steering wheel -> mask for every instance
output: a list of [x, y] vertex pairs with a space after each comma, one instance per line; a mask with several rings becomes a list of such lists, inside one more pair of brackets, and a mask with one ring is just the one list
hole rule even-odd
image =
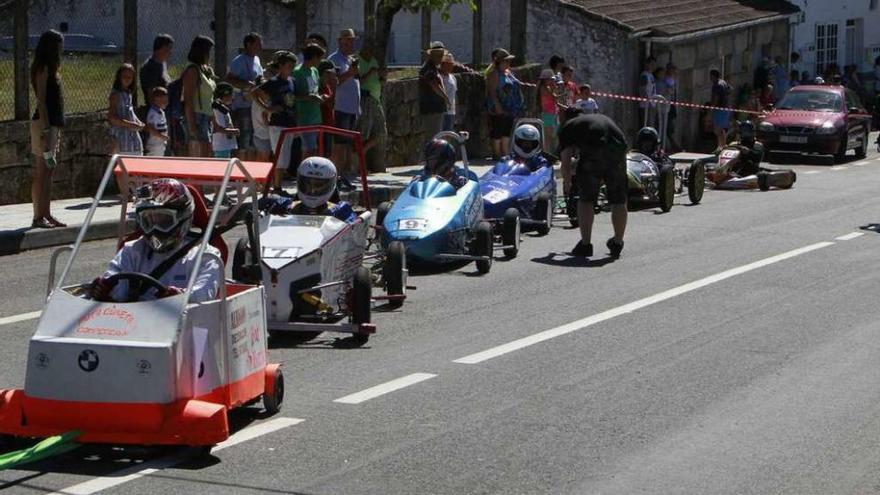
[[[129, 285], [128, 297], [123, 301], [116, 302], [137, 302], [146, 291], [140, 290], [143, 283], [154, 288], [160, 293], [168, 291], [168, 287], [160, 282], [156, 279], [146, 274], [134, 272], [121, 272], [107, 277], [107, 282], [111, 285], [115, 286], [120, 280], [126, 280], [130, 282]], [[132, 284], [133, 281], [141, 282], [137, 284]]]

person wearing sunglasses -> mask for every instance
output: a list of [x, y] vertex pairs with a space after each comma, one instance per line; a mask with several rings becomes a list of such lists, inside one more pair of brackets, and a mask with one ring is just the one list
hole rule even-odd
[[[194, 201], [187, 187], [176, 179], [157, 179], [138, 190], [135, 211], [138, 226], [143, 235], [138, 239], [128, 242], [119, 250], [103, 275], [92, 282], [88, 295], [93, 299], [101, 301], [120, 301], [131, 300], [128, 283], [125, 279], [114, 284], [107, 280], [113, 275], [125, 272], [143, 273], [152, 276], [168, 288], [164, 292], [151, 288], [141, 293], [139, 300], [152, 300], [184, 293], [199, 247], [198, 237], [190, 232], [194, 210]], [[201, 266], [190, 297], [191, 304], [216, 299], [222, 275], [222, 265], [219, 251], [209, 245], [202, 258]]]

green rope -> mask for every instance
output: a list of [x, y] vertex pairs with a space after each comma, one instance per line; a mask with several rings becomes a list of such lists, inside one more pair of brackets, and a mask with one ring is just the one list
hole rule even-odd
[[79, 447], [79, 443], [74, 440], [80, 435], [80, 431], [71, 431], [63, 434], [50, 437], [29, 448], [7, 453], [0, 455], [0, 471], [14, 468], [20, 465], [34, 462], [65, 453]]

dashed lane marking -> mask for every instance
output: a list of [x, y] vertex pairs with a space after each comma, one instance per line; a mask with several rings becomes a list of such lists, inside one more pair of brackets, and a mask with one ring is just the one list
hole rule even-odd
[[421, 382], [437, 376], [436, 374], [424, 373], [415, 373], [384, 383], [344, 397], [334, 400], [334, 402], [348, 404], [358, 404], [389, 393]]
[[42, 312], [40, 311], [35, 311], [26, 313], [0, 318], [0, 326], [29, 320], [39, 318]]
[[806, 171], [805, 174], [807, 175], [818, 174], [822, 172], [817, 170], [814, 170], [810, 171]]
[[850, 167], [848, 166], [834, 166], [829, 169], [833, 171], [839, 171], [846, 170]]
[[837, 237], [835, 240], [840, 241], [846, 241], [854, 239], [862, 236], [865, 234], [862, 232], [853, 232], [848, 234]]

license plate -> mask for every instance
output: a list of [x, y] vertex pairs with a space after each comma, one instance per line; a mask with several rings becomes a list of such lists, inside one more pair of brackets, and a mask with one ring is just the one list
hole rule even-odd
[[805, 136], [793, 136], [782, 135], [780, 138], [780, 142], [789, 143], [805, 144], [808, 142], [808, 138]]

